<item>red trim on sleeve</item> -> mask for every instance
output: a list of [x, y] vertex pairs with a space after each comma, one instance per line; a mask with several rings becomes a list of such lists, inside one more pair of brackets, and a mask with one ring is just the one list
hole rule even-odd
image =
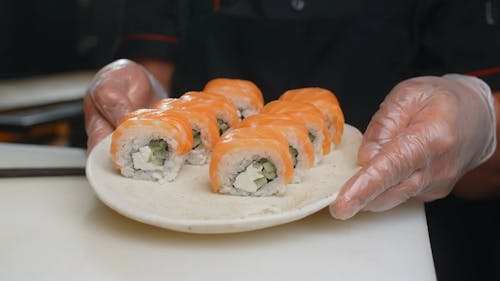
[[123, 40], [148, 40], [159, 41], [169, 43], [178, 43], [178, 38], [166, 35], [158, 34], [128, 34], [121, 36], [122, 41]]
[[487, 69], [479, 70], [467, 73], [465, 74], [472, 76], [480, 77], [495, 74], [500, 73], [500, 67], [494, 67], [496, 68], [491, 68]]
[[215, 12], [219, 11], [220, 7], [220, 0], [213, 0], [213, 11]]

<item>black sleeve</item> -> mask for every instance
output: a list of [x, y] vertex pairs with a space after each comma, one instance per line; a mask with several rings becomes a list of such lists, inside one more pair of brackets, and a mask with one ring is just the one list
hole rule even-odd
[[180, 37], [179, 24], [177, 10], [177, 1], [171, 0], [147, 0], [143, 1], [137, 0], [126, 0], [122, 9], [122, 16], [121, 31], [117, 40], [117, 46], [115, 53], [115, 58], [152, 57], [161, 58], [171, 60], [175, 60], [177, 47], [181, 39]]
[[500, 0], [442, 0], [438, 1], [428, 0], [427, 3], [432, 3], [428, 7], [428, 14], [420, 19], [420, 47], [418, 63], [423, 74], [461, 73], [479, 77], [486, 81], [493, 90], [500, 90]]

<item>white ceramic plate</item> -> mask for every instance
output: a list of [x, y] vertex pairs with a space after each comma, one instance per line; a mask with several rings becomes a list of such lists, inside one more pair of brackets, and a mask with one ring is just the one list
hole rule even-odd
[[249, 231], [273, 226], [298, 220], [322, 209], [330, 204], [335, 198], [338, 191], [345, 181], [360, 168], [356, 163], [357, 152], [362, 135], [356, 128], [346, 125], [342, 143], [335, 148], [318, 166], [309, 170], [301, 184], [289, 184], [284, 196], [261, 197], [244, 197], [211, 193], [208, 172], [208, 165], [202, 166], [185, 165], [174, 182], [161, 184], [142, 180], [136, 180], [123, 177], [114, 169], [109, 154], [110, 136], [95, 147], [89, 156], [86, 168], [87, 178], [99, 198], [108, 206], [124, 216], [149, 224], [177, 231], [197, 233], [225, 233]]

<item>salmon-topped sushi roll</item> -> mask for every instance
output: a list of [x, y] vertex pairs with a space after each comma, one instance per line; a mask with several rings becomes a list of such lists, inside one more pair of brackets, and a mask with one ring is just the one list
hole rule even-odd
[[306, 87], [304, 88], [292, 89], [287, 91], [281, 95], [280, 99], [289, 100], [305, 100], [324, 99], [328, 101], [333, 104], [339, 104], [338, 99], [334, 93], [326, 89], [318, 87]]
[[188, 164], [197, 165], [202, 165], [208, 163], [212, 149], [219, 138], [219, 129], [214, 112], [208, 108], [204, 107], [188, 107], [180, 100], [172, 98], [164, 99], [155, 104], [154, 107], [160, 110], [169, 111], [174, 111], [179, 114], [185, 116], [190, 124], [193, 137], [193, 145], [192, 149], [188, 154], [186, 160]]
[[334, 93], [324, 88], [312, 87], [308, 88], [303, 88], [290, 90], [281, 95], [279, 100], [304, 102], [313, 104], [321, 111], [327, 120], [330, 136], [334, 144], [339, 144], [343, 135], [345, 119], [341, 108], [337, 98]]
[[294, 183], [299, 183], [307, 170], [314, 165], [314, 148], [309, 136], [307, 128], [302, 121], [292, 116], [281, 114], [271, 114], [262, 113], [247, 117], [240, 123], [239, 127], [253, 127], [258, 129], [264, 127], [269, 127], [282, 135], [287, 140], [294, 167]]
[[182, 95], [179, 99], [183, 102], [185, 107], [202, 108], [207, 108], [211, 110], [216, 116], [219, 128], [220, 135], [221, 135], [230, 128], [237, 126], [241, 119], [238, 116], [237, 110], [233, 103], [227, 98], [220, 95], [208, 94], [201, 92], [193, 92], [188, 92]]
[[175, 107], [182, 106], [182, 100], [181, 100], [177, 98], [165, 98], [163, 99], [162, 99], [153, 104], [151, 108], [156, 109], [169, 109]]
[[279, 195], [284, 193], [286, 184], [290, 183], [294, 178], [293, 164], [286, 139], [280, 134], [269, 128], [256, 128], [248, 127], [246, 128], [236, 128], [231, 130], [224, 134], [214, 148], [209, 168], [209, 173], [213, 191], [228, 194], [246, 196], [262, 196]]
[[184, 162], [188, 152], [190, 151], [193, 145], [193, 139], [190, 126], [186, 117], [174, 112], [166, 112], [158, 110], [139, 110], [128, 115], [119, 125], [112, 134], [112, 140], [110, 150], [111, 157], [115, 167], [123, 176], [139, 179], [158, 181], [173, 181], [178, 174]]
[[259, 113], [264, 105], [264, 100], [262, 92], [255, 83], [247, 80], [224, 78], [218, 78], [210, 81], [204, 87], [203, 91], [207, 93], [211, 93], [225, 96], [231, 100], [237, 107], [240, 118], [244, 118]]
[[327, 155], [330, 152], [331, 146], [330, 136], [328, 130], [327, 124], [321, 112], [314, 105], [306, 103], [291, 101], [284, 101], [276, 100], [266, 104], [260, 113], [280, 113], [289, 115], [297, 118], [303, 121], [308, 130], [310, 139], [313, 145], [315, 154], [315, 164], [319, 163], [323, 157], [323, 155]]

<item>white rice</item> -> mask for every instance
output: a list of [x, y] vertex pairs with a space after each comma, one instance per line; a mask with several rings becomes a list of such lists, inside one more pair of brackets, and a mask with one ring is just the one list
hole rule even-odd
[[322, 133], [322, 129], [321, 128], [317, 128], [309, 127], [308, 129], [310, 133], [316, 137], [312, 143], [313, 144], [315, 157], [314, 158], [314, 164], [315, 166], [319, 164], [323, 158], [323, 147], [324, 137]]
[[249, 97], [243, 96], [226, 96], [234, 103], [238, 110], [238, 114], [243, 118], [259, 113], [259, 110], [255, 108], [251, 108], [251, 101]]
[[[251, 149], [252, 150], [240, 149], [239, 150], [230, 152], [224, 155], [220, 162], [218, 175], [222, 182], [222, 186], [219, 192], [233, 195], [254, 196], [261, 196], [282, 195], [285, 191], [285, 184], [280, 174], [284, 163], [283, 163], [278, 154], [273, 151], [270, 151]], [[275, 165], [277, 177], [263, 186], [255, 192], [249, 192], [235, 188], [233, 184], [237, 175], [241, 172], [245, 170], [247, 166], [256, 161], [257, 161], [263, 158], [267, 159]]]
[[189, 152], [187, 156], [186, 161], [187, 164], [196, 165], [203, 165], [208, 163], [210, 158], [210, 152], [207, 151], [206, 147], [205, 147], [200, 144], [199, 146]]
[[[185, 161], [186, 155], [179, 155], [175, 153], [175, 149], [178, 145], [176, 141], [163, 130], [159, 130], [150, 126], [141, 126], [140, 125], [130, 127], [121, 137], [118, 141], [118, 150], [116, 162], [120, 166], [120, 171], [123, 176], [137, 179], [157, 181], [161, 182], [172, 181], [176, 178]], [[158, 169], [152, 170], [147, 170], [135, 169], [133, 161], [132, 154], [137, 152], [140, 148], [148, 145], [151, 140], [161, 140], [167, 141], [169, 154], [168, 153], [163, 166], [158, 166]]]
[[259, 112], [258, 110], [250, 109], [243, 108], [241, 112], [241, 114], [243, 117], [244, 118], [260, 113]]
[[309, 168], [308, 161], [307, 157], [305, 157], [305, 153], [303, 148], [300, 144], [300, 141], [295, 134], [291, 133], [291, 131], [289, 131], [284, 133], [284, 135], [285, 139], [286, 137], [288, 144], [298, 151], [297, 160], [294, 170], [294, 176], [293, 183], [300, 183], [305, 174], [306, 170]]
[[208, 143], [207, 137], [208, 133], [207, 128], [205, 128], [196, 123], [194, 119], [190, 120], [192, 130], [200, 132], [200, 144], [196, 148], [191, 150], [188, 154], [186, 158], [186, 163], [193, 165], [203, 165], [208, 163], [210, 159], [211, 149], [211, 144]]

